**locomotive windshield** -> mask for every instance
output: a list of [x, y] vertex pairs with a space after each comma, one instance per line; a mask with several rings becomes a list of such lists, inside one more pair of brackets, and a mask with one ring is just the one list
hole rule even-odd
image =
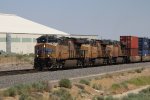
[[37, 39], [37, 43], [54, 43], [58, 42], [58, 39], [54, 36], [49, 36], [45, 35], [47, 36], [42, 36], [38, 38]]

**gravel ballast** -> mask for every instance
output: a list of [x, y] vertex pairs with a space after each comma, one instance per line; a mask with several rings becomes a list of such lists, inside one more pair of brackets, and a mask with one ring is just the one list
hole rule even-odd
[[14, 75], [0, 76], [0, 88], [4, 88], [12, 86], [18, 84], [27, 83], [31, 83], [41, 81], [52, 81], [59, 80], [65, 78], [71, 78], [82, 77], [91, 75], [102, 74], [111, 72], [116, 71], [125, 70], [135, 68], [146, 68], [150, 67], [150, 62], [146, 62], [144, 63], [137, 63], [129, 64], [113, 65], [101, 66], [97, 67], [83, 68], [63, 70], [53, 71], [48, 71], [32, 73], [22, 74]]

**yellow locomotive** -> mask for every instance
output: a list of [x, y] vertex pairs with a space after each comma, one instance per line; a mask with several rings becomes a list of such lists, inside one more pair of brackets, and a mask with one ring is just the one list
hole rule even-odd
[[93, 63], [92, 60], [93, 58], [94, 60], [97, 56], [97, 48], [93, 46], [90, 45], [88, 40], [86, 39], [80, 39], [70, 38], [64, 37], [58, 38], [54, 36], [51, 36], [45, 35], [43, 36], [42, 36], [37, 39], [37, 43], [35, 47], [35, 55], [34, 64], [34, 68], [38, 70], [42, 70], [44, 68], [49, 68], [47, 69], [56, 68], [63, 68], [65, 65], [66, 60], [75, 60], [77, 66], [84, 66], [85, 64], [85, 58], [89, 60], [87, 61], [91, 64]]
[[42, 70], [44, 68], [50, 69], [55, 68], [64, 68], [68, 66], [77, 67], [82, 67], [91, 66], [102, 63], [111, 63], [115, 62], [116, 63], [118, 57], [123, 55], [122, 54], [121, 48], [119, 44], [109, 44], [102, 42], [104, 41], [96, 40], [92, 40], [76, 38], [60, 37], [59, 38], [55, 36], [44, 35], [38, 38], [37, 39], [37, 43], [35, 47], [35, 51], [34, 68], [38, 70]]

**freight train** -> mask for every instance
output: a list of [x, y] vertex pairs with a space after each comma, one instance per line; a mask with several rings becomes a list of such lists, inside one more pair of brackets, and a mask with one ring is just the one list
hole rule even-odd
[[50, 69], [58, 68], [59, 69], [69, 67], [83, 67], [100, 65], [107, 64], [127, 63], [134, 62], [150, 61], [150, 40], [147, 38], [140, 38], [133, 36], [120, 36], [120, 41], [102, 40], [91, 39], [91, 40], [84, 38], [77, 38], [63, 37], [59, 37], [59, 38], [55, 36], [44, 35], [38, 38], [37, 39], [37, 44], [35, 45], [35, 49], [34, 68], [37, 70]]

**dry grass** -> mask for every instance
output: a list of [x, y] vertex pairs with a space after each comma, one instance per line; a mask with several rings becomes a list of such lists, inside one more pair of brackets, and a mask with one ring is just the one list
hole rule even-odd
[[[113, 96], [107, 96], [109, 95], [118, 94], [129, 91], [130, 90], [135, 89], [141, 86], [148, 85], [150, 85], [150, 69], [139, 69], [137, 70], [133, 70], [132, 73], [126, 72], [117, 73], [113, 74], [106, 74], [105, 76], [99, 77], [94, 78], [90, 80], [86, 79], [83, 79], [78, 82], [77, 81], [73, 82], [67, 79], [63, 79], [59, 81], [59, 85], [57, 87], [56, 85], [52, 86], [51, 85], [44, 82], [40, 82], [26, 85], [24, 84], [15, 86], [8, 89], [2, 92], [0, 92], [0, 96], [10, 96], [13, 98], [19, 96], [20, 100], [26, 100], [30, 99], [39, 100], [64, 100], [88, 100], [86, 99], [95, 100], [117, 100], [111, 97]], [[131, 96], [132, 95], [128, 96], [131, 97]]]

